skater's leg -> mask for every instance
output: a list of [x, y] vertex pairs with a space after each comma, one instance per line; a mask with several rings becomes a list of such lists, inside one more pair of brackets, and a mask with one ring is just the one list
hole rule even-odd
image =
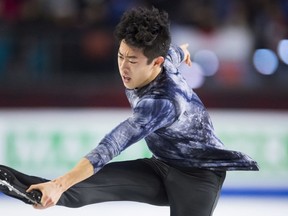
[[41, 178], [33, 176], [30, 176], [12, 169], [12, 168], [1, 165], [0, 166], [0, 191], [9, 196], [13, 197], [22, 201], [29, 204], [33, 204], [35, 202], [40, 202], [41, 198], [41, 193], [38, 191], [33, 191], [29, 193], [26, 193], [26, 191], [29, 187], [31, 184], [35, 184], [42, 183], [48, 181], [48, 180]]
[[60, 205], [70, 207], [79, 207], [90, 204], [108, 201], [131, 201], [142, 202], [157, 205], [168, 205], [166, 193], [160, 176], [156, 173], [152, 167], [141, 160], [137, 160], [120, 162], [113, 162], [108, 164], [97, 173], [89, 178], [72, 187], [63, 194], [57, 204]]
[[1, 165], [0, 168], [2, 167], [7, 169], [13, 173], [13, 174], [22, 184], [26, 185], [27, 188], [31, 186], [29, 185], [41, 183], [49, 181], [48, 179], [43, 178], [35, 176], [28, 175], [24, 173], [18, 171], [12, 168], [5, 166]]
[[217, 172], [206, 170], [196, 169], [188, 171], [185, 171], [173, 168], [170, 168], [167, 178], [165, 181], [171, 212], [171, 216], [185, 216], [189, 215], [198, 216], [211, 216], [215, 208], [220, 195], [222, 185], [224, 181], [226, 174], [225, 172]]

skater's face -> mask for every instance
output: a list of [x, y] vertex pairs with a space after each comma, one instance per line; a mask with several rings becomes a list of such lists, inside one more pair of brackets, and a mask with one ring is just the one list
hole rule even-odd
[[164, 60], [162, 56], [156, 58], [148, 65], [148, 59], [143, 53], [141, 49], [130, 46], [122, 40], [119, 47], [118, 54], [118, 66], [119, 70], [124, 86], [129, 89], [141, 88], [149, 83], [154, 80], [161, 70], [161, 66]]

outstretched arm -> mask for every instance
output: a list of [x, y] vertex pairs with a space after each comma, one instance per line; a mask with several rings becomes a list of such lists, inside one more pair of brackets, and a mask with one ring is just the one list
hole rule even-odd
[[44, 209], [56, 205], [62, 194], [72, 186], [88, 178], [98, 171], [114, 157], [118, 155], [122, 151], [132, 144], [143, 138], [148, 134], [166, 125], [170, 125], [175, 119], [175, 109], [173, 104], [167, 99], [146, 99], [139, 102], [137, 107], [134, 110], [133, 116], [121, 123], [102, 139], [98, 146], [94, 149], [74, 167], [71, 171], [60, 177], [48, 182], [39, 184], [33, 185], [28, 189], [28, 192], [34, 189], [42, 191], [41, 205], [35, 205], [34, 207], [38, 209]]

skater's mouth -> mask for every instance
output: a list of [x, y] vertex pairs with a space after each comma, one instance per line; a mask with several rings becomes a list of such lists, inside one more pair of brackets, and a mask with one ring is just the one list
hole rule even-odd
[[122, 78], [125, 83], [129, 82], [131, 79], [129, 76], [123, 75]]

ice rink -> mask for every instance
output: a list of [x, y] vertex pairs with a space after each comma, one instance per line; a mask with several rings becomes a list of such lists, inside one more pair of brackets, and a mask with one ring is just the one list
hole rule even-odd
[[[138, 216], [169, 216], [169, 211], [168, 207], [157, 207], [140, 203], [128, 202], [114, 202], [98, 204], [75, 209], [71, 209], [62, 207], [55, 207], [44, 210], [36, 210], [29, 206], [22, 203], [0, 195], [0, 203], [1, 215], [18, 216], [45, 216], [60, 215], [79, 216], [86, 215], [113, 216], [118, 215], [133, 216], [137, 215]], [[214, 216], [288, 216], [288, 198], [262, 198], [240, 197], [222, 197], [214, 213]]]

